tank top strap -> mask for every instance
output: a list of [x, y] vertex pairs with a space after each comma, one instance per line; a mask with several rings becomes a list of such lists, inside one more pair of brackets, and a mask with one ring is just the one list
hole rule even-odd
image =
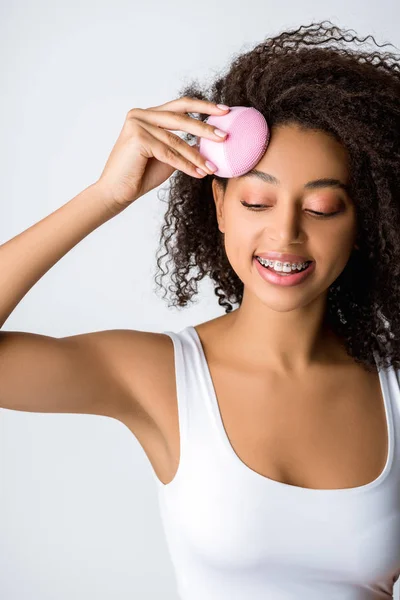
[[[387, 416], [389, 433], [392, 437], [392, 450], [394, 467], [392, 471], [398, 471], [395, 476], [394, 472], [391, 477], [397, 476], [400, 480], [400, 371], [391, 366], [390, 367], [378, 369], [378, 373], [380, 378]], [[375, 350], [373, 354], [377, 364], [377, 354]]]
[[[213, 391], [212, 382], [205, 360], [201, 343], [193, 326], [189, 326], [178, 332], [166, 330], [161, 332], [169, 336], [173, 342], [174, 356], [174, 366], [176, 386], [176, 398], [178, 411], [180, 446], [180, 457], [178, 469], [173, 480], [166, 484], [160, 481], [153, 470], [153, 475], [161, 488], [165, 489], [176, 486], [182, 477], [193, 476], [195, 465], [204, 460], [208, 456], [219, 451], [219, 436], [215, 421], [212, 396]], [[191, 474], [184, 472], [187, 464]]]

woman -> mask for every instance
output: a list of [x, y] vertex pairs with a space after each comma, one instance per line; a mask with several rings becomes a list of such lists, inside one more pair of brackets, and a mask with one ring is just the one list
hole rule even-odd
[[[400, 324], [399, 312], [400, 216], [400, 82], [398, 56], [388, 53], [354, 51], [346, 42], [363, 41], [325, 22], [282, 33], [234, 59], [227, 73], [217, 78], [208, 91], [190, 84], [179, 99], [148, 109], [131, 109], [99, 180], [49, 216], [1, 246], [2, 324], [36, 281], [85, 236], [172, 176], [162, 238], [174, 265], [175, 305], [184, 307], [198, 289], [194, 284], [209, 274], [226, 315], [176, 332], [104, 331], [58, 339], [29, 333], [1, 331], [0, 377], [1, 406], [15, 410], [104, 414], [124, 422], [141, 443], [155, 472], [163, 521], [182, 599], [376, 599], [391, 597], [400, 571]], [[251, 106], [262, 112], [272, 132], [268, 148], [254, 170], [238, 178], [221, 179], [191, 142], [194, 135], [223, 143], [204, 117], [227, 114], [230, 106]], [[187, 132], [184, 141], [171, 131]]]

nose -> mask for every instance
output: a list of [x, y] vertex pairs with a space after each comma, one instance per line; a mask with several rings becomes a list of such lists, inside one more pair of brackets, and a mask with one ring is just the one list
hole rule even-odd
[[266, 226], [269, 232], [270, 237], [275, 243], [278, 248], [289, 248], [291, 245], [296, 244], [303, 243], [305, 237], [302, 234], [301, 220], [299, 212], [296, 206], [281, 206], [280, 208], [276, 205], [268, 215], [268, 221]]

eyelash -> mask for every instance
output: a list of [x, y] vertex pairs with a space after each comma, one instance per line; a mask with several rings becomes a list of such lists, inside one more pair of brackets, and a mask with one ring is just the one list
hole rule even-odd
[[[257, 212], [259, 208], [264, 208], [262, 207], [268, 208], [265, 205], [249, 204], [244, 201], [240, 201], [242, 205], [249, 210], [255, 211]], [[313, 213], [317, 218], [326, 218], [331, 217], [337, 214], [342, 211], [338, 211], [331, 213], [324, 213], [310, 210], [309, 212]]]

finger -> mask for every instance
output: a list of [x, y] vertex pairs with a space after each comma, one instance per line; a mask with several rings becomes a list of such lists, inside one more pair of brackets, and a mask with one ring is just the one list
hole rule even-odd
[[171, 131], [183, 131], [194, 135], [198, 137], [204, 137], [219, 142], [223, 141], [227, 137], [222, 137], [214, 132], [219, 128], [189, 116], [183, 113], [170, 111], [154, 111], [150, 109], [143, 109], [137, 108], [130, 111], [128, 118], [137, 118], [142, 122], [146, 122]]
[[202, 169], [207, 174], [212, 174], [216, 170], [211, 170], [206, 164], [206, 160], [195, 148], [190, 146], [183, 140], [174, 134], [161, 128], [152, 125], [148, 123], [142, 123], [143, 128], [148, 132], [152, 139], [149, 139], [149, 144], [154, 153], [154, 156], [163, 162], [165, 162], [186, 173], [197, 178], [202, 176], [195, 170], [198, 168]]
[[222, 110], [218, 108], [216, 103], [184, 96], [154, 107], [150, 107], [150, 110], [162, 111], [165, 110], [173, 110], [177, 112], [188, 113], [195, 113], [215, 115], [219, 115], [226, 114], [229, 110], [229, 108]]

